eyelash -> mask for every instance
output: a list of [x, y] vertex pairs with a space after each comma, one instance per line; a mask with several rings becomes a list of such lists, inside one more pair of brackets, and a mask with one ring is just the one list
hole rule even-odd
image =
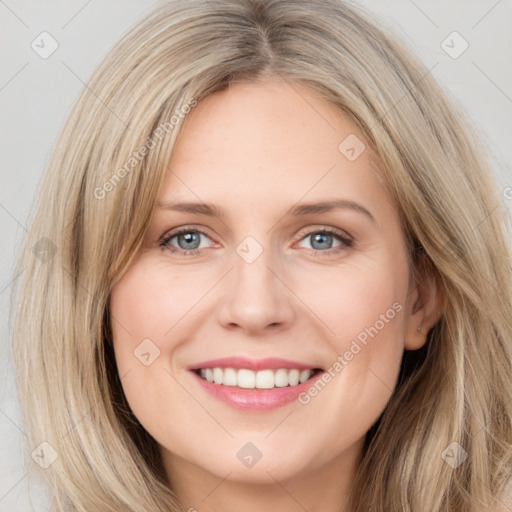
[[[310, 249], [316, 257], [320, 253], [325, 256], [334, 255], [343, 250], [353, 247], [354, 243], [353, 239], [346, 234], [333, 228], [326, 227], [320, 229], [312, 230], [302, 234], [300, 241], [314, 234], [325, 234], [330, 235], [337, 239], [342, 244], [335, 248], [322, 251], [323, 250], [318, 250]], [[202, 249], [197, 249], [187, 250], [174, 247], [169, 244], [170, 240], [182, 234], [189, 233], [198, 233], [210, 238], [208, 234], [201, 230], [196, 228], [185, 227], [162, 237], [159, 243], [160, 247], [180, 257], [193, 256], [198, 255]]]

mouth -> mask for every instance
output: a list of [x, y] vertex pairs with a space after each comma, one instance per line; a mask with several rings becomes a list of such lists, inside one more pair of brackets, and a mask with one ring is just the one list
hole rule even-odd
[[272, 358], [257, 360], [241, 357], [231, 357], [200, 363], [188, 368], [202, 389], [209, 395], [238, 410], [260, 412], [271, 410], [285, 405], [294, 402], [300, 394], [317, 381], [325, 371], [321, 368], [289, 360]]
[[243, 389], [256, 389], [265, 390], [277, 388], [293, 387], [308, 381], [323, 370], [318, 368], [306, 369], [302, 369], [294, 368], [290, 369], [284, 368], [272, 369], [270, 368], [257, 371], [245, 368], [219, 367], [211, 368], [200, 368], [194, 371], [200, 378], [215, 385], [237, 387]]

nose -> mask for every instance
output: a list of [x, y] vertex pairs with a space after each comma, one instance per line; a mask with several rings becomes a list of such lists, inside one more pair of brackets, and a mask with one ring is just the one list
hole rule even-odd
[[275, 332], [288, 328], [292, 323], [295, 315], [292, 291], [288, 287], [286, 283], [287, 279], [283, 267], [271, 261], [270, 251], [266, 250], [254, 261], [249, 263], [236, 253], [233, 256], [233, 269], [224, 281], [223, 293], [217, 308], [218, 321], [223, 327], [231, 330], [238, 329], [246, 334], [253, 335], [268, 332]]

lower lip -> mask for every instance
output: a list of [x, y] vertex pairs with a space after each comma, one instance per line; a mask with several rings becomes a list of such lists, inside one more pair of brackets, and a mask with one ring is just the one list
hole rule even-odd
[[197, 379], [204, 390], [212, 396], [226, 403], [235, 409], [247, 411], [269, 411], [283, 406], [296, 400], [301, 393], [304, 392], [320, 378], [324, 372], [319, 372], [307, 381], [295, 386], [277, 387], [270, 389], [246, 389], [233, 386], [220, 385], [212, 383], [203, 379], [193, 371], [193, 376]]

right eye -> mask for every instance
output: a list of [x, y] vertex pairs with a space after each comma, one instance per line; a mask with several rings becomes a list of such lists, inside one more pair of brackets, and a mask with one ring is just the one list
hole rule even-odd
[[166, 235], [160, 242], [160, 246], [180, 256], [195, 255], [199, 254], [201, 249], [205, 248], [205, 246], [201, 246], [201, 236], [210, 239], [206, 233], [194, 228], [183, 228], [179, 230]]

